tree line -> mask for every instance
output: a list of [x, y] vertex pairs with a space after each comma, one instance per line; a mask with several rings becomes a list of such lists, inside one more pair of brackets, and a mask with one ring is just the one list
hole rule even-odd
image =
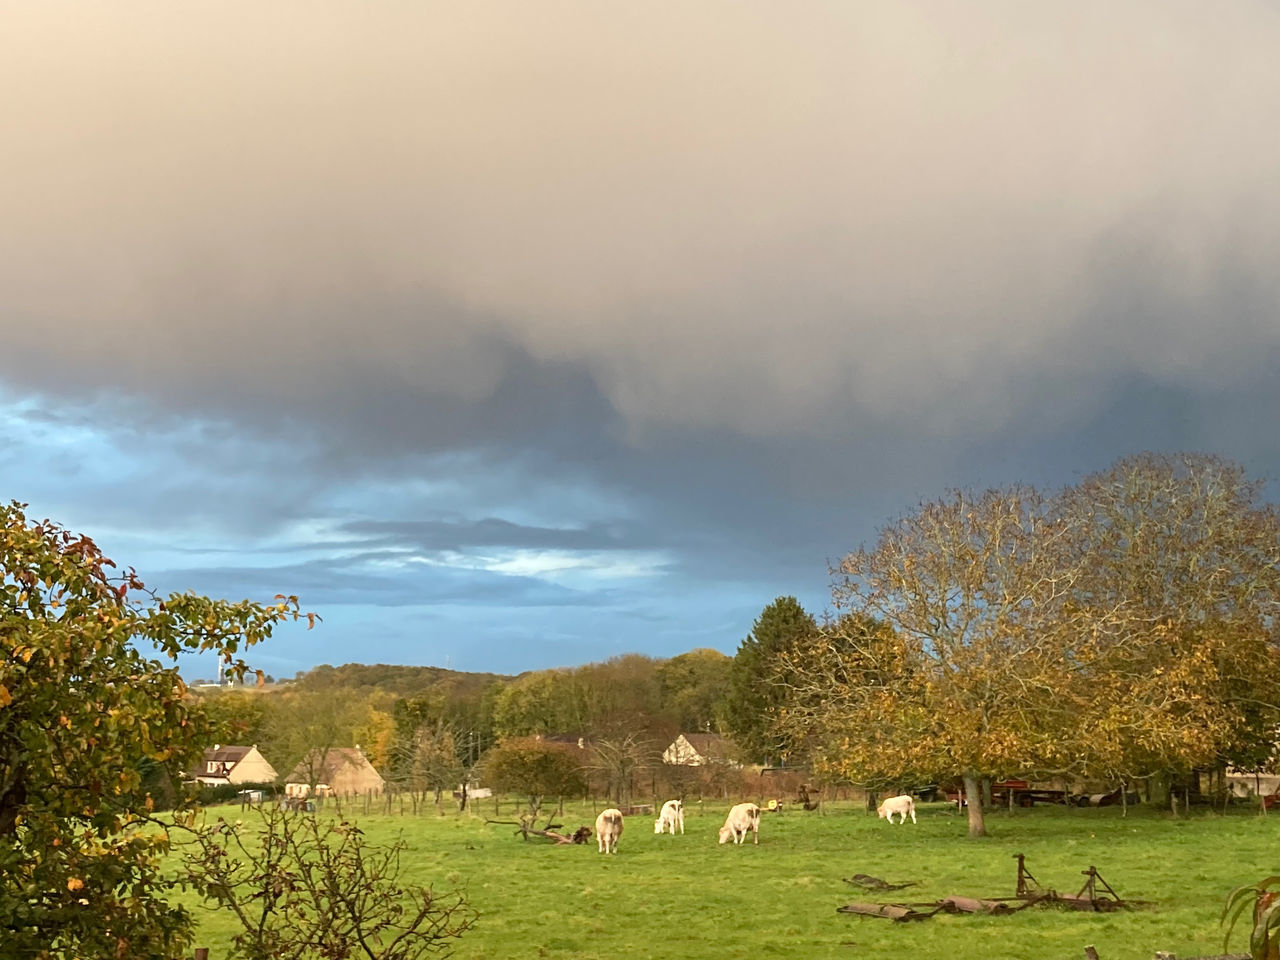
[[[698, 649], [667, 659], [628, 654], [584, 666], [535, 671], [514, 677], [378, 665], [321, 666], [299, 676], [294, 683], [266, 692], [255, 687], [196, 692], [193, 697], [216, 731], [214, 742], [257, 745], [283, 778], [310, 751], [358, 745], [393, 788], [432, 795], [435, 801], [479, 773], [479, 764], [500, 743], [544, 754], [543, 768], [555, 768], [555, 745], [590, 743], [590, 750], [579, 758], [578, 780], [611, 796], [634, 783], [641, 772], [660, 768], [660, 755], [678, 733], [727, 730], [726, 699], [733, 659], [716, 650]], [[537, 783], [519, 784], [508, 773], [494, 779], [503, 762], [494, 754], [485, 782], [511, 783], [514, 792], [534, 794], [580, 792], [573, 779], [561, 778], [563, 790], [532, 789]], [[174, 792], [155, 783], [156, 794]]]

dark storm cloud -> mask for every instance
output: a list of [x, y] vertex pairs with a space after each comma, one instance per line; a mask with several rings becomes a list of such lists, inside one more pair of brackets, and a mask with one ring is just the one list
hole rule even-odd
[[[824, 437], [838, 418], [885, 419], [917, 433], [1003, 429], [1008, 408], [1037, 402], [1017, 389], [1019, 367], [1078, 386], [1139, 371], [1178, 385], [1220, 381], [1231, 363], [1275, 342], [1279, 74], [1272, 60], [1280, 29], [1273, 7], [1246, 3], [1215, 10], [1193, 3], [912, 5], [713, 3], [616, 10], [593, 3], [324, 4], [124, 6], [136, 15], [48, 3], [10, 13], [0, 69], [14, 98], [0, 262], [11, 334], [2, 366], [8, 380], [48, 392], [95, 385], [146, 393], [171, 406], [222, 410], [247, 420], [278, 407], [338, 431], [342, 444], [397, 437], [414, 446], [458, 444], [456, 409], [494, 398], [520, 362], [592, 383], [629, 432], [700, 426], [769, 437], [796, 431]], [[1114, 283], [1123, 264], [1139, 265], [1141, 296], [1171, 309], [1136, 317]]]

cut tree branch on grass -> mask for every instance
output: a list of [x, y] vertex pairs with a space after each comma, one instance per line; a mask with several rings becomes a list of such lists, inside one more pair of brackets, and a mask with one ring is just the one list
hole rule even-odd
[[554, 844], [583, 844], [591, 837], [591, 828], [582, 825], [572, 834], [568, 835], [557, 832], [564, 824], [553, 823], [550, 815], [544, 827], [539, 830], [536, 826], [536, 817], [523, 816], [518, 820], [502, 820], [486, 819], [485, 824], [512, 825], [517, 827], [513, 834], [521, 836], [526, 841], [532, 836], [549, 840]]

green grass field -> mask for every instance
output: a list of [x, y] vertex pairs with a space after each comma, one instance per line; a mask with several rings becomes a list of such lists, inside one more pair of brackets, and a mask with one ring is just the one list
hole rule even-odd
[[[406, 879], [464, 892], [481, 919], [458, 944], [457, 956], [472, 958], [752, 958], [821, 958], [1075, 960], [1093, 943], [1103, 960], [1148, 960], [1158, 948], [1186, 957], [1222, 951], [1218, 916], [1228, 891], [1280, 871], [1280, 816], [1259, 817], [1251, 810], [1179, 819], [1137, 807], [1123, 820], [1117, 808], [1085, 810], [1045, 807], [989, 816], [989, 839], [969, 840], [963, 819], [943, 805], [921, 806], [917, 825], [892, 826], [861, 810], [833, 807], [822, 813], [764, 814], [759, 846], [717, 845], [717, 832], [728, 803], [689, 804], [685, 836], [654, 836], [651, 817], [628, 818], [617, 856], [602, 856], [591, 846], [557, 846], [513, 837], [511, 826], [488, 825], [478, 816], [364, 816], [356, 818], [372, 841], [391, 841], [400, 831], [410, 846], [404, 858]], [[928, 901], [951, 894], [1012, 897], [1019, 851], [1041, 884], [1074, 894], [1083, 882], [1081, 872], [1093, 863], [1121, 896], [1156, 901], [1151, 907], [1106, 915], [1037, 907], [1009, 916], [938, 916], [912, 924], [835, 913], [836, 907], [851, 900]], [[225, 916], [197, 907], [201, 925], [197, 945], [212, 947], [211, 960], [221, 960], [233, 929]], [[876, 895], [841, 882], [856, 872], [895, 881], [916, 880], [920, 884], [895, 894]], [[570, 806], [561, 820], [569, 830], [595, 819], [590, 809]], [[1248, 936], [1237, 933], [1232, 950], [1245, 950]]]

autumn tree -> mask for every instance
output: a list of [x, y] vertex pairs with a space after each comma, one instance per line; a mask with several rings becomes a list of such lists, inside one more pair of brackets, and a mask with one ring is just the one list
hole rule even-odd
[[709, 731], [725, 711], [724, 704], [729, 685], [733, 659], [714, 649], [699, 648], [666, 660], [657, 666], [657, 676], [663, 709], [673, 721], [677, 731]]
[[1089, 621], [1077, 654], [1084, 680], [1079, 701], [1080, 723], [1093, 734], [1082, 738], [1092, 770], [1118, 778], [1148, 777], [1157, 797], [1175, 772], [1228, 764], [1254, 768], [1271, 747], [1280, 717], [1280, 661], [1275, 640], [1275, 615], [1280, 602], [1280, 519], [1274, 506], [1261, 502], [1262, 488], [1238, 465], [1213, 456], [1146, 454], [1125, 459], [1066, 490], [1060, 508], [1071, 531], [1069, 541], [1078, 575], [1072, 588], [1072, 603]]
[[674, 729], [674, 725], [662, 708], [657, 659], [637, 654], [628, 654], [570, 669], [565, 668], [537, 671], [517, 678], [499, 690], [494, 701], [493, 725], [496, 733], [503, 737], [555, 734], [572, 734], [596, 737], [612, 737], [641, 728], [651, 736], [665, 735]]
[[370, 695], [357, 705], [353, 713], [352, 739], [361, 747], [375, 769], [384, 770], [390, 769], [397, 728], [392, 711], [393, 695], [379, 691]]
[[617, 739], [636, 734], [644, 738], [670, 738], [675, 732], [674, 723], [663, 709], [659, 672], [661, 661], [649, 656], [631, 653], [613, 657], [603, 662], [588, 664], [571, 671], [573, 690], [581, 705], [578, 712], [581, 719], [578, 726], [561, 732], [581, 733], [596, 739]]
[[355, 744], [354, 729], [361, 719], [359, 705], [331, 692], [309, 691], [289, 691], [281, 694], [273, 694], [267, 717], [267, 740], [271, 755], [281, 759], [285, 765], [278, 770], [283, 778], [293, 777], [298, 782], [307, 784], [309, 794], [315, 794], [317, 785], [324, 781], [331, 753], [338, 747], [350, 747]]
[[[825, 762], [863, 782], [910, 772], [949, 771], [961, 776], [972, 798], [980, 775], [1056, 773], [1124, 781], [1147, 776], [1155, 788], [1175, 773], [1207, 766], [1257, 767], [1270, 747], [1280, 718], [1280, 650], [1275, 639], [1280, 598], [1280, 516], [1239, 466], [1207, 455], [1147, 455], [1126, 459], [1049, 499], [1022, 487], [975, 496], [963, 492], [925, 506], [885, 529], [875, 547], [850, 554], [840, 565], [832, 591], [837, 608], [872, 618], [889, 630], [826, 634], [812, 645], [813, 656], [793, 658], [786, 725], [815, 737]], [[971, 832], [982, 832], [980, 807], [970, 804]]]
[[[804, 648], [783, 653], [778, 662], [778, 681], [788, 693], [779, 710], [779, 722], [790, 738], [805, 743], [815, 778], [829, 782], [855, 782], [873, 791], [904, 786], [911, 780], [929, 781], [936, 777], [937, 752], [932, 748], [938, 720], [922, 708], [908, 713], [905, 706], [921, 703], [925, 694], [919, 661], [911, 655], [910, 647], [883, 624], [863, 615], [847, 614], [825, 624]], [[887, 751], [896, 757], [890, 765], [879, 762]], [[892, 716], [895, 722], [887, 725], [884, 718]]]
[[783, 596], [765, 607], [735, 654], [729, 673], [729, 688], [724, 704], [724, 723], [732, 738], [746, 755], [756, 758], [777, 758], [788, 754], [792, 744], [777, 723], [779, 710], [788, 695], [786, 688], [788, 678], [779, 674], [779, 667], [789, 659], [786, 655], [804, 647], [818, 634], [817, 622], [793, 596]]
[[199, 702], [213, 726], [215, 742], [226, 744], [260, 744], [265, 741], [267, 716], [269, 704], [263, 696], [233, 688], [224, 690], [199, 691]]
[[586, 788], [583, 753], [578, 747], [527, 737], [507, 740], [494, 747], [484, 758], [483, 770], [486, 781], [496, 790], [528, 796], [531, 813], [536, 814], [546, 796], [580, 795]]
[[280, 597], [272, 604], [215, 600], [185, 592], [158, 598], [130, 569], [120, 572], [88, 537], [77, 535], [50, 521], [29, 521], [23, 504], [0, 505], [0, 937], [6, 956], [46, 958], [65, 957], [178, 956], [191, 940], [192, 918], [184, 908], [165, 900], [175, 881], [160, 865], [170, 843], [166, 832], [142, 828], [154, 801], [146, 793], [144, 777], [149, 768], [173, 778], [197, 760], [210, 741], [212, 726], [199, 705], [189, 700], [173, 660], [183, 652], [215, 652], [233, 677], [247, 669], [237, 654], [270, 635], [277, 623], [302, 617], [295, 598]]
[[499, 690], [494, 701], [493, 723], [496, 735], [501, 738], [519, 737], [579, 730], [582, 720], [581, 713], [572, 696], [570, 670], [542, 670], [520, 676]]
[[974, 837], [986, 833], [978, 787], [982, 776], [1066, 769], [1076, 762], [1069, 705], [1058, 696], [1072, 677], [1063, 637], [1074, 628], [1065, 604], [1074, 574], [1059, 564], [1063, 527], [1050, 505], [1031, 489], [1013, 488], [972, 495], [962, 491], [923, 506], [883, 529], [876, 544], [845, 556], [834, 575], [832, 595], [842, 626], [808, 643], [806, 654], [788, 656], [781, 678], [789, 696], [782, 710], [783, 727], [814, 738], [828, 773], [853, 782], [906, 785], [917, 777], [947, 774], [961, 778], [969, 798], [969, 830]]

